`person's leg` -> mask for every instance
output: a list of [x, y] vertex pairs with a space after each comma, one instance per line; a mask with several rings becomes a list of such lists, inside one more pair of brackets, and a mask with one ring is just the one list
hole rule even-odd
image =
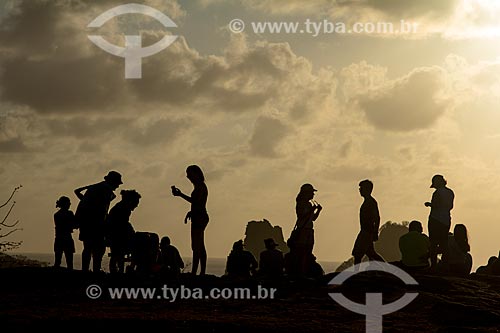
[[102, 258], [103, 258], [105, 252], [105, 248], [104, 243], [100, 241], [95, 241], [94, 244], [92, 252], [93, 266], [93, 272], [97, 273], [101, 271]]
[[62, 257], [63, 251], [59, 250], [56, 250], [55, 253], [55, 258], [54, 267], [55, 267], [59, 268], [61, 264]]
[[73, 270], [73, 251], [71, 250], [67, 250], [69, 251], [65, 251], [65, 257], [68, 270]]
[[125, 259], [125, 251], [123, 251], [122, 249], [118, 252], [117, 259], [117, 270], [120, 274], [124, 273]]
[[438, 241], [436, 235], [436, 221], [429, 217], [428, 226], [430, 244], [430, 248], [429, 252], [430, 254], [431, 268], [435, 268], [437, 263], [438, 245]]
[[373, 242], [371, 242], [368, 247], [366, 255], [367, 255], [370, 260], [385, 262], [384, 258], [383, 258], [375, 251], [374, 247]]
[[115, 273], [117, 272], [116, 255], [116, 249], [113, 247], [111, 247], [111, 253], [109, 263], [109, 269], [110, 273]]
[[200, 261], [200, 275], [205, 275], [206, 271], [207, 259], [207, 254], [204, 241], [204, 230], [201, 230], [200, 233], [199, 237], [200, 245], [200, 251], [199, 255]]
[[198, 267], [200, 260], [199, 239], [197, 230], [195, 228], [191, 227], [191, 245], [193, 254], [192, 271], [192, 275], [196, 275], [198, 268]]
[[82, 261], [82, 271], [84, 272], [88, 272], [90, 267], [90, 263], [92, 254], [92, 242], [88, 240], [87, 241], [83, 241]]

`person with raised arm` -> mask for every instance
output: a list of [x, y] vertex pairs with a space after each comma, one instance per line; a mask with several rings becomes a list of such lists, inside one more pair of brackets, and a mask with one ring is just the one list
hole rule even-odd
[[205, 183], [205, 177], [200, 167], [196, 165], [190, 165], [186, 170], [186, 175], [193, 185], [194, 188], [190, 196], [185, 194], [175, 186], [171, 187], [173, 196], [174, 195], [182, 198], [191, 204], [191, 209], [187, 214], [184, 220], [184, 224], [191, 220], [191, 245], [193, 254], [192, 273], [195, 276], [200, 265], [200, 275], [205, 275], [206, 271], [207, 258], [207, 254], [204, 241], [204, 233], [209, 221], [209, 216], [207, 212], [206, 206], [208, 198], [208, 189]]

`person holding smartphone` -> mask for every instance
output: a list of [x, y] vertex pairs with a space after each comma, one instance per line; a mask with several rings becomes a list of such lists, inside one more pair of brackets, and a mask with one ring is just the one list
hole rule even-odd
[[191, 209], [187, 214], [184, 221], [186, 224], [190, 219], [191, 223], [191, 245], [193, 253], [192, 274], [195, 276], [200, 265], [200, 275], [206, 274], [207, 254], [204, 241], [204, 233], [209, 221], [209, 216], [207, 212], [206, 207], [208, 196], [208, 189], [205, 183], [205, 177], [200, 167], [196, 165], [190, 165], [186, 170], [187, 177], [192, 183], [194, 188], [190, 196], [184, 194], [181, 190], [174, 186], [171, 187], [173, 196], [174, 195], [182, 198], [191, 204]]

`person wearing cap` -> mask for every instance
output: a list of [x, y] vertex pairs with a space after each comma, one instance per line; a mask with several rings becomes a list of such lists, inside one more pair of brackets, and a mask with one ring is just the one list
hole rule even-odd
[[323, 207], [313, 200], [316, 190], [311, 184], [307, 183], [302, 185], [296, 199], [296, 214], [297, 218], [296, 223], [289, 240], [288, 239], [288, 244], [291, 249], [291, 259], [294, 264], [292, 270], [302, 276], [307, 275], [309, 270], [313, 263], [311, 261], [314, 244], [314, 234], [313, 223], [318, 217]]
[[114, 192], [122, 183], [121, 174], [115, 171], [110, 171], [101, 182], [81, 187], [73, 191], [80, 201], [75, 214], [75, 219], [80, 230], [79, 239], [83, 242], [82, 261], [82, 271], [88, 272], [91, 260], [93, 261], [93, 272], [97, 273], [101, 271], [102, 258], [105, 252], [105, 222], [111, 201], [116, 197]]
[[454, 201], [454, 192], [446, 186], [447, 182], [442, 175], [433, 175], [432, 182], [430, 188], [434, 188], [435, 190], [432, 196], [431, 202], [426, 202], [424, 205], [431, 208], [428, 221], [428, 227], [430, 243], [431, 244], [430, 253], [431, 267], [435, 267], [437, 263], [437, 257], [438, 253], [443, 253], [447, 249], [448, 235], [451, 225], [451, 215], [450, 211], [453, 209]]
[[278, 278], [283, 275], [284, 263], [283, 252], [276, 248], [278, 245], [273, 238], [269, 238], [264, 240], [264, 242], [266, 249], [260, 253], [259, 264], [259, 274], [265, 277], [272, 278]]
[[365, 254], [370, 260], [385, 261], [374, 249], [374, 242], [378, 240], [378, 235], [380, 222], [380, 218], [378, 206], [378, 203], [372, 195], [373, 187], [373, 183], [367, 179], [359, 182], [359, 191], [364, 200], [360, 208], [359, 218], [360, 220], [360, 231], [357, 237], [351, 254], [354, 256], [354, 264], [360, 264]]

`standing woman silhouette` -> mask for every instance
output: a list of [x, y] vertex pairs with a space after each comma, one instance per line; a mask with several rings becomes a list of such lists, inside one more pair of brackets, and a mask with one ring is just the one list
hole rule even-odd
[[204, 231], [209, 221], [209, 217], [206, 209], [206, 205], [208, 197], [208, 189], [205, 183], [204, 175], [200, 167], [196, 165], [190, 165], [186, 170], [187, 177], [191, 182], [193, 184], [194, 188], [190, 196], [185, 195], [181, 190], [174, 186], [171, 187], [173, 196], [178, 196], [191, 203], [191, 209], [187, 214], [184, 221], [185, 224], [191, 219], [191, 244], [193, 255], [192, 274], [196, 275], [198, 269], [198, 265], [200, 265], [200, 275], [204, 275], [206, 271], [207, 255], [204, 242]]

